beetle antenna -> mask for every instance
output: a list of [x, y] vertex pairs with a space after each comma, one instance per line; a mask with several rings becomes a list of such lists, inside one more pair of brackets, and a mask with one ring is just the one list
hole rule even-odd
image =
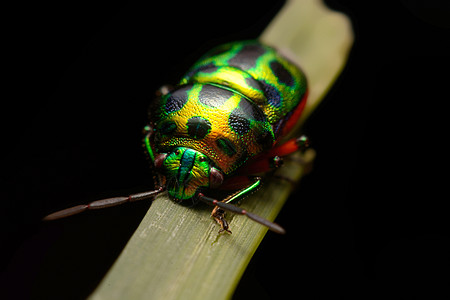
[[257, 222], [267, 227], [272, 231], [281, 234], [285, 234], [285, 229], [281, 227], [281, 226], [253, 213], [247, 211], [232, 204], [218, 201], [218, 200], [205, 196], [201, 192], [198, 196], [199, 200], [203, 202], [213, 206], [217, 206], [225, 210], [242, 215], [244, 215], [256, 222]]
[[152, 191], [150, 191], [134, 194], [128, 196], [122, 197], [116, 197], [103, 199], [91, 202], [91, 203], [83, 205], [79, 205], [52, 213], [43, 218], [43, 221], [50, 221], [59, 219], [71, 216], [89, 210], [100, 209], [120, 205], [125, 203], [149, 199], [153, 198], [157, 195], [161, 193], [164, 189], [162, 186], [157, 189]]

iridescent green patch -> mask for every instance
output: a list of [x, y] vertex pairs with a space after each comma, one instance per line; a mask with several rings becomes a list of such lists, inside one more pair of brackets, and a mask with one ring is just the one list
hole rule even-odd
[[235, 146], [229, 140], [224, 138], [221, 138], [216, 141], [217, 146], [227, 155], [230, 157], [234, 156], [236, 153], [237, 152]]
[[209, 159], [203, 154], [197, 151], [183, 147], [177, 147], [164, 159], [163, 166], [167, 179], [167, 189], [170, 196], [176, 201], [188, 199], [192, 198], [198, 187], [206, 187], [209, 183], [209, 172], [210, 168], [209, 163]]

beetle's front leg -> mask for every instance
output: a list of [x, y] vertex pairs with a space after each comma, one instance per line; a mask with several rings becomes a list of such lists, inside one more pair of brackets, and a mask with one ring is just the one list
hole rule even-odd
[[[240, 189], [236, 192], [223, 200], [221, 201], [225, 203], [230, 203], [236, 201], [238, 201], [258, 189], [261, 183], [261, 178], [257, 177], [253, 178], [253, 182], [250, 181], [248, 177], [244, 177], [248, 180], [241, 180], [245, 184], [243, 188]], [[223, 232], [227, 232], [231, 234], [231, 232], [229, 229], [229, 225], [225, 218], [225, 211], [216, 205], [211, 214], [211, 215], [221, 227], [219, 233]], [[243, 176], [237, 176], [242, 179]], [[252, 182], [249, 185], [248, 182]]]
[[213, 210], [211, 214], [211, 215], [221, 227], [221, 228], [219, 231], [219, 233], [225, 232], [232, 233], [229, 229], [229, 225], [226, 219], [225, 218], [225, 211], [219, 207], [217, 205]]

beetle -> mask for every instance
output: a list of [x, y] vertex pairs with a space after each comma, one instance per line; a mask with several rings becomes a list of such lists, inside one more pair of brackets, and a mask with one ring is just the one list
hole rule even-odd
[[[220, 226], [220, 232], [231, 232], [225, 217], [225, 210], [244, 215], [278, 233], [286, 232], [281, 226], [232, 204], [257, 190], [261, 184], [261, 174], [267, 173], [281, 166], [284, 156], [306, 149], [310, 143], [305, 136], [286, 138], [292, 132], [304, 108], [308, 92], [306, 76], [300, 68], [276, 50], [256, 40], [249, 40], [224, 44], [213, 49], [198, 60], [188, 71], [176, 86], [163, 86], [157, 92], [157, 97], [150, 106], [148, 124], [144, 129], [143, 143], [155, 173], [155, 190], [131, 195], [104, 199], [62, 210], [46, 216], [43, 220], [54, 220], [92, 209], [98, 209], [135, 201], [153, 198], [165, 190], [174, 202], [192, 206], [201, 201], [214, 206], [211, 215]], [[229, 195], [220, 201], [205, 194], [214, 190], [228, 191]]]

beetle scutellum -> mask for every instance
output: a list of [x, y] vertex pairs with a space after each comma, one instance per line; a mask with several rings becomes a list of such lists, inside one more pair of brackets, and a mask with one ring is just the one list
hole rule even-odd
[[[308, 146], [308, 140], [303, 136], [285, 140], [296, 124], [306, 103], [307, 91], [307, 82], [304, 73], [293, 63], [272, 48], [253, 40], [225, 44], [210, 51], [198, 61], [174, 87], [164, 86], [158, 92], [158, 96], [150, 108], [150, 123], [145, 128], [144, 145], [157, 174], [155, 190], [123, 197], [117, 197], [99, 200], [85, 205], [80, 205], [50, 214], [43, 219], [51, 220], [73, 215], [89, 209], [96, 209], [113, 206], [128, 202], [152, 198], [166, 189], [170, 198], [177, 202], [193, 204], [201, 201], [215, 206], [211, 215], [221, 226], [220, 232], [231, 232], [224, 216], [226, 210], [245, 215], [279, 233], [284, 233], [284, 229], [274, 223], [231, 204], [256, 190], [261, 185], [261, 178], [257, 175], [268, 172], [280, 166], [283, 157]], [[221, 201], [205, 196], [212, 189], [229, 191], [229, 195]]]

